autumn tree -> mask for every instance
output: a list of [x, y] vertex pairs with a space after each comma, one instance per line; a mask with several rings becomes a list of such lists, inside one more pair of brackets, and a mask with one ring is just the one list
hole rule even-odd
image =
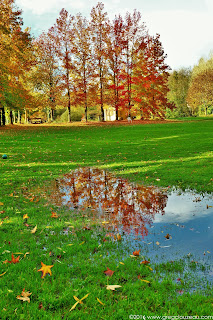
[[53, 28], [50, 28], [47, 33], [43, 33], [38, 37], [34, 43], [35, 50], [37, 58], [37, 64], [33, 70], [32, 79], [37, 92], [40, 93], [41, 99], [41, 104], [47, 108], [47, 116], [48, 120], [53, 120], [55, 107], [56, 107], [56, 103], [58, 99], [58, 95], [61, 94], [59, 87], [59, 63], [58, 59], [56, 55], [55, 41], [54, 37]]
[[74, 94], [75, 96], [75, 104], [79, 105], [80, 104], [84, 106], [85, 114], [85, 120], [88, 121], [88, 110], [89, 94], [91, 86], [92, 72], [93, 68], [92, 68], [91, 45], [91, 34], [89, 24], [86, 18], [82, 17], [82, 14], [77, 14], [74, 20], [73, 27], [73, 59], [74, 63], [73, 72]]
[[176, 111], [178, 112], [178, 116], [185, 116], [189, 115], [189, 109], [187, 105], [187, 100], [186, 100], [188, 92], [190, 82], [191, 78], [191, 74], [192, 72], [190, 68], [183, 68], [179, 70], [174, 70], [174, 71], [170, 73], [168, 80], [168, 88], [169, 86], [168, 99], [169, 101], [174, 103], [176, 107]]
[[213, 89], [212, 91], [213, 85], [212, 79], [213, 71], [213, 55], [211, 52], [207, 58], [201, 58], [198, 63], [192, 70], [191, 79], [189, 86], [187, 97], [187, 102], [191, 111], [193, 115], [202, 114], [204, 110], [205, 115], [212, 112], [213, 108]]
[[68, 122], [71, 122], [71, 106], [72, 96], [71, 98], [72, 92], [72, 75], [73, 65], [72, 61], [73, 39], [73, 23], [74, 17], [68, 14], [68, 12], [64, 9], [62, 9], [57, 20], [54, 26], [54, 33], [56, 48], [56, 52], [61, 62], [61, 90], [66, 92], [67, 98], [68, 120]]
[[204, 108], [205, 115], [206, 115], [211, 112], [212, 112], [213, 108], [213, 68], [212, 68], [197, 74], [192, 80], [189, 88], [187, 97], [187, 101], [189, 105], [192, 110], [193, 114], [200, 108], [200, 114]]
[[30, 97], [30, 94], [25, 85], [25, 74], [31, 67], [33, 62], [31, 42], [31, 38], [28, 29], [22, 31], [23, 22], [21, 16], [21, 11], [16, 8], [13, 0], [2, 0], [0, 6], [0, 39], [1, 43], [0, 50], [0, 98], [2, 119], [1, 122], [5, 124], [5, 118], [4, 114], [7, 107], [9, 109], [10, 120], [13, 124], [12, 109], [20, 110]]
[[[108, 102], [114, 106], [116, 114], [116, 120], [118, 120], [118, 113], [119, 107], [122, 107], [122, 95], [121, 93], [124, 88], [121, 77], [121, 72], [123, 68], [123, 41], [124, 27], [124, 23], [123, 19], [119, 14], [118, 18], [116, 15], [112, 23], [111, 27], [110, 40], [108, 44], [107, 52], [109, 60], [109, 95]], [[110, 93], [112, 89], [112, 94]]]
[[109, 20], [106, 12], [104, 12], [104, 4], [99, 2], [96, 6], [92, 8], [90, 15], [91, 15], [91, 20], [90, 24], [91, 26], [92, 48], [92, 53], [94, 61], [94, 80], [98, 78], [99, 90], [97, 102], [99, 102], [101, 110], [101, 120], [104, 121], [104, 103], [105, 97], [104, 95], [107, 83], [108, 65], [107, 51], [108, 41], [109, 43], [110, 27]]

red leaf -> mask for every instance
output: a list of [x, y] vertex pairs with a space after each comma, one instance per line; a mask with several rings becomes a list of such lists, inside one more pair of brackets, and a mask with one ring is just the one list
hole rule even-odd
[[13, 252], [12, 254], [12, 260], [10, 261], [6, 261], [9, 263], [15, 263], [13, 264], [18, 263], [19, 263], [19, 260], [20, 256], [19, 256], [16, 258], [14, 258]]
[[107, 266], [107, 270], [104, 271], [105, 275], [110, 276], [112, 276], [115, 271], [110, 270]]

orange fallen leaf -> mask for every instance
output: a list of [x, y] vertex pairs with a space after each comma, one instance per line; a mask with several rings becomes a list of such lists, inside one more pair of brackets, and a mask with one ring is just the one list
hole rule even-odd
[[112, 276], [115, 271], [110, 270], [107, 266], [107, 270], [104, 271], [105, 275], [110, 276]]
[[52, 213], [51, 218], [58, 218], [59, 217], [56, 212], [52, 212], [54, 211], [50, 212]]
[[24, 214], [23, 217], [23, 219], [28, 219], [30, 217], [26, 214]]
[[41, 263], [42, 267], [38, 270], [38, 272], [41, 271], [42, 273], [42, 277], [40, 278], [43, 278], [47, 275], [45, 274], [49, 274], [52, 275], [51, 268], [55, 265], [45, 265], [42, 261]]
[[144, 260], [139, 263], [141, 264], [145, 264], [145, 265], [150, 263], [150, 261]]
[[6, 261], [9, 263], [15, 263], [13, 264], [18, 263], [19, 263], [19, 260], [20, 256], [19, 256], [16, 258], [15, 259], [13, 254], [12, 252], [12, 257], [11, 261]]
[[137, 250], [133, 252], [134, 257], [135, 256], [139, 256], [141, 250]]
[[5, 204], [1, 202], [0, 201], [0, 206], [3, 206]]

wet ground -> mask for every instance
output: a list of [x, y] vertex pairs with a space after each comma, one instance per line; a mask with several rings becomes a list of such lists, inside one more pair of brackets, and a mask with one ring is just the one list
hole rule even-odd
[[68, 206], [73, 209], [81, 209], [90, 208], [94, 218], [99, 220], [106, 226], [107, 232], [112, 232], [120, 234], [124, 242], [127, 242], [132, 251], [140, 249], [152, 260], [165, 261], [174, 260], [187, 255], [192, 255], [195, 259], [209, 265], [209, 274], [213, 276], [213, 194], [197, 194], [189, 190], [184, 192], [178, 190], [164, 189], [153, 186], [148, 187], [131, 183], [124, 179], [116, 177], [107, 171], [93, 168], [82, 168], [65, 175], [61, 180], [56, 180], [53, 198], [55, 203], [60, 206], [63, 205]]

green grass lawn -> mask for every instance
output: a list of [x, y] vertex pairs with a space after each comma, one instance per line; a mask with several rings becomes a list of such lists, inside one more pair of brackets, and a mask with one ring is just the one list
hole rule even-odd
[[[57, 126], [33, 126], [4, 129], [0, 128], [0, 154], [7, 154], [8, 159], [0, 159], [0, 240], [0, 319], [129, 319], [129, 315], [212, 315], [213, 297], [210, 287], [191, 293], [188, 282], [193, 269], [203, 267], [186, 259], [163, 265], [150, 264], [146, 265], [139, 263], [150, 258], [140, 251], [140, 256], [133, 258], [123, 242], [107, 237], [102, 222], [98, 223], [90, 218], [90, 212], [72, 212], [65, 207], [57, 208], [48, 200], [48, 192], [52, 181], [73, 169], [84, 166], [92, 166], [106, 169], [135, 182], [166, 187], [171, 186], [194, 189], [200, 192], [212, 192], [212, 163], [213, 121], [197, 121], [160, 124], [108, 126]], [[52, 275], [41, 278], [41, 262], [51, 266]], [[33, 293], [29, 297], [30, 303], [16, 299], [24, 289]], [[70, 312], [71, 307], [77, 302], [74, 297], [80, 299], [90, 294]], [[19, 263], [10, 263], [12, 252], [16, 258], [20, 256]], [[121, 285], [115, 291], [107, 290], [107, 285]], [[108, 268], [114, 271], [113, 276], [105, 276], [104, 271]], [[189, 275], [183, 274], [184, 264], [189, 264]], [[59, 218], [51, 218], [51, 212], [56, 212]], [[30, 233], [36, 225], [37, 229], [35, 233]], [[25, 214], [30, 218], [22, 219]], [[182, 279], [176, 283], [177, 277]]]

